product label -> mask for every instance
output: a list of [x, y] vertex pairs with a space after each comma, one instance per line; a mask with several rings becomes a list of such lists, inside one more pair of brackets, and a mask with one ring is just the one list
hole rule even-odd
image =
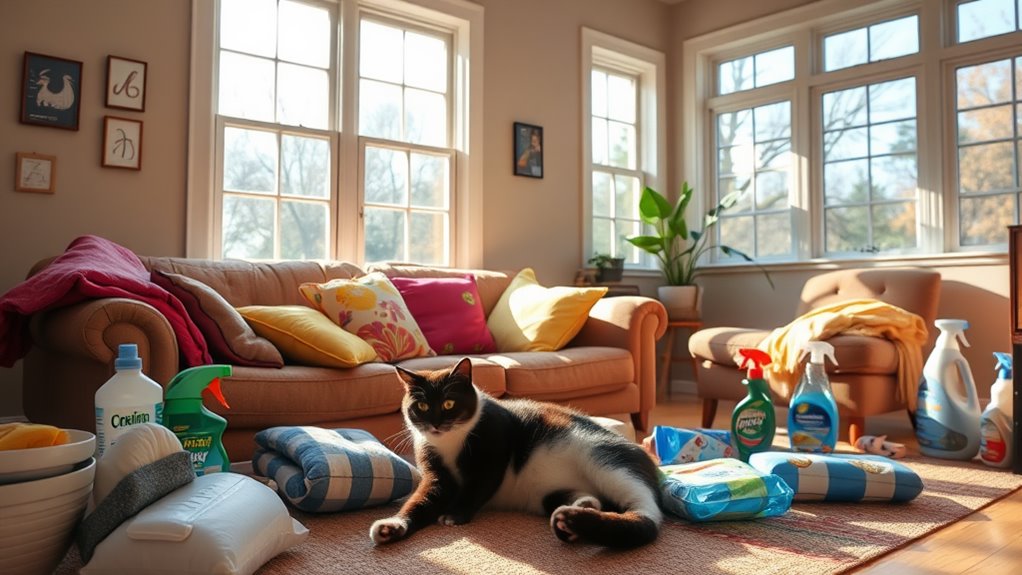
[[982, 419], [981, 426], [980, 455], [983, 460], [993, 463], [1002, 463], [1007, 454], [1007, 443], [995, 423], [989, 419]]
[[215, 472], [223, 470], [224, 461], [215, 447], [213, 434], [199, 432], [197, 433], [178, 433], [177, 435], [184, 449], [190, 453], [192, 465], [197, 475]]
[[916, 435], [920, 446], [942, 451], [959, 451], [965, 448], [969, 439], [964, 435], [944, 425], [933, 417], [940, 417], [942, 409], [940, 404], [935, 395], [929, 392], [925, 379], [919, 389], [916, 417]]
[[132, 426], [145, 423], [162, 423], [163, 402], [154, 404], [137, 406], [121, 406], [105, 409], [101, 407], [96, 407], [96, 429], [97, 457], [101, 457], [105, 451], [116, 442], [118, 438]]
[[767, 416], [766, 411], [757, 404], [753, 404], [741, 410], [737, 416], [735, 424], [737, 440], [743, 445], [747, 447], [755, 447], [761, 444], [765, 438], [763, 431], [763, 425]]
[[825, 444], [832, 430], [833, 422], [829, 413], [817, 404], [806, 402], [798, 402], [791, 408], [789, 430], [792, 449], [796, 451], [809, 452], [831, 452], [831, 447]]

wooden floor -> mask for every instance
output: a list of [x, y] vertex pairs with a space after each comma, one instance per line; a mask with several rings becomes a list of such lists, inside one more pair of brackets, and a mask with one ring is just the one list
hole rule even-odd
[[[1022, 490], [1011, 495], [898, 551], [893, 552], [855, 570], [856, 574], [934, 575], [939, 574], [1022, 575]], [[696, 397], [677, 394], [655, 407], [652, 417], [652, 425], [669, 425], [679, 427], [698, 427], [700, 423], [700, 406]], [[868, 420], [867, 432], [871, 434], [888, 434], [889, 440], [905, 444], [912, 451], [918, 447], [906, 415], [891, 414]], [[721, 401], [713, 427], [726, 430], [730, 425], [730, 414], [734, 405]], [[841, 442], [839, 448], [850, 449], [849, 444]]]

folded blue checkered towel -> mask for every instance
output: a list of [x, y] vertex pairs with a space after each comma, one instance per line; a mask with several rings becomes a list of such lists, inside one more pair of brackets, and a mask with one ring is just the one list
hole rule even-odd
[[296, 508], [310, 512], [324, 512], [356, 509], [382, 504], [405, 496], [413, 490], [421, 477], [414, 466], [388, 449], [367, 431], [356, 429], [326, 429], [315, 427], [284, 426], [266, 429], [255, 435], [257, 447], [253, 456], [254, 473], [273, 479], [277, 484], [279, 493]]

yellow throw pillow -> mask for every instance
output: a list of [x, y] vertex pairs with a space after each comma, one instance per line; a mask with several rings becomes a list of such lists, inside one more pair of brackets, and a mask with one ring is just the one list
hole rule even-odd
[[355, 279], [335, 279], [325, 283], [304, 283], [299, 286], [300, 292], [306, 300], [323, 312], [328, 318], [348, 332], [357, 336], [373, 347], [380, 361], [393, 362], [403, 359], [435, 355], [419, 326], [409, 311], [399, 291], [382, 272], [374, 272]]
[[286, 358], [304, 365], [328, 367], [353, 367], [376, 360], [376, 352], [368, 343], [338, 327], [318, 310], [299, 305], [267, 306], [243, 306], [237, 309], [257, 334], [273, 343]]
[[590, 308], [607, 292], [607, 288], [544, 287], [538, 284], [532, 268], [524, 268], [513, 280], [503, 294], [488, 318], [487, 324], [496, 342], [498, 351], [555, 351], [566, 345], [578, 332], [587, 320]]

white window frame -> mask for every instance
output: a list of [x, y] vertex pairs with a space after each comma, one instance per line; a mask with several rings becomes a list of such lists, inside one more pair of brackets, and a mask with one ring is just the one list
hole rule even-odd
[[[358, 25], [360, 8], [393, 15], [444, 28], [453, 35], [451, 76], [453, 104], [451, 118], [453, 126], [451, 144], [455, 151], [455, 168], [451, 175], [457, 197], [451, 208], [452, 234], [455, 238], [451, 248], [452, 264], [458, 267], [482, 267], [483, 171], [483, 7], [465, 0], [341, 0], [339, 5], [340, 23], [338, 69], [343, 79], [339, 85], [338, 155], [333, 160], [336, 209], [331, 214], [331, 225], [336, 228], [331, 258], [361, 263], [364, 251], [361, 242], [359, 145], [357, 131], [357, 82], [353, 80], [358, 64]], [[186, 257], [219, 258], [220, 232], [219, 220], [220, 202], [215, 190], [217, 141], [215, 88], [217, 77], [217, 2], [208, 0], [192, 0], [192, 31], [189, 98], [189, 147], [187, 163]]]
[[[592, 192], [592, 72], [594, 66], [622, 72], [636, 77], [639, 82], [639, 94], [637, 124], [638, 169], [643, 175], [641, 185], [651, 187], [671, 198], [665, 191], [666, 143], [666, 58], [663, 53], [583, 26], [582, 31], [581, 79], [582, 169], [581, 173], [582, 199], [582, 250], [578, 257], [582, 268], [592, 253]], [[655, 261], [649, 257], [649, 266], [635, 269], [655, 271]]]

